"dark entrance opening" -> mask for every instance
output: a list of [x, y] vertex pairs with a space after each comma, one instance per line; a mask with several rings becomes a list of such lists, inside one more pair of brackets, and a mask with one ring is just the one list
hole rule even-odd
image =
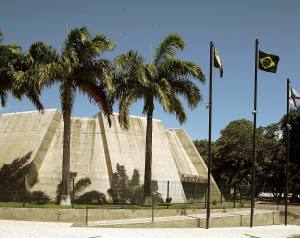
[[206, 187], [207, 187], [205, 183], [185, 182], [183, 182], [182, 180], [182, 184], [187, 201], [200, 202], [205, 202], [206, 191]]

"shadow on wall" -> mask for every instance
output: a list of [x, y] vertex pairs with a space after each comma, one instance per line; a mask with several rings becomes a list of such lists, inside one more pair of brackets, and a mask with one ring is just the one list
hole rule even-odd
[[[112, 183], [111, 188], [107, 191], [111, 199], [113, 204], [144, 204], [143, 191], [144, 189], [143, 184], [140, 184], [140, 175], [138, 170], [134, 169], [131, 179], [130, 180], [128, 176], [125, 167], [117, 164], [116, 168], [117, 172], [113, 173], [112, 179]], [[154, 204], [160, 204], [164, 203], [161, 195], [158, 191], [158, 185], [157, 181], [152, 181], [152, 200]]]
[[[84, 190], [88, 188], [91, 184], [91, 182], [90, 178], [86, 177], [78, 180], [74, 185], [74, 187], [70, 185], [71, 191], [72, 203], [75, 204], [99, 205], [102, 205], [107, 203], [106, 198], [106, 196], [102, 193], [98, 191], [94, 190], [87, 192], [83, 193]], [[56, 196], [56, 204], [60, 204], [61, 192], [61, 182], [57, 185]], [[70, 181], [71, 181], [77, 176], [77, 172], [70, 172]]]
[[23, 202], [26, 198], [26, 201], [35, 202], [39, 204], [46, 202], [50, 200], [46, 194], [41, 191], [30, 192], [30, 189], [34, 186], [37, 181], [37, 177], [38, 175], [36, 167], [33, 162], [29, 162], [31, 158], [32, 151], [23, 156], [15, 159], [12, 163], [3, 165], [0, 170], [0, 201], [7, 202]]

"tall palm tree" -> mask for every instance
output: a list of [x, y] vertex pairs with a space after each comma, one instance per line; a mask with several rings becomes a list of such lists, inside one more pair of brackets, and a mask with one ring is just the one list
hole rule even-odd
[[[4, 45], [0, 44], [0, 97], [2, 107], [5, 107], [7, 102], [8, 93], [12, 93], [12, 95], [18, 99], [21, 99], [24, 95], [32, 102], [39, 111], [43, 111], [43, 106], [39, 98], [40, 92], [38, 81], [35, 80], [35, 78], [30, 76], [35, 70], [39, 65], [43, 64], [48, 61], [40, 54], [43, 53], [46, 55], [45, 52], [39, 51], [39, 53], [36, 52], [39, 46], [35, 44], [31, 46], [28, 53], [22, 53], [21, 47], [13, 44]], [[0, 43], [3, 36], [0, 30]]]
[[170, 34], [162, 41], [156, 50], [153, 63], [145, 64], [143, 58], [138, 53], [131, 50], [126, 53], [119, 56], [115, 59], [116, 65], [115, 84], [117, 85], [113, 93], [113, 100], [119, 99], [119, 120], [121, 125], [127, 130], [129, 126], [129, 121], [128, 117], [130, 108], [132, 104], [141, 99], [144, 101], [143, 113], [147, 115], [146, 137], [145, 160], [144, 183], [144, 192], [145, 204], [149, 204], [151, 200], [152, 161], [152, 132], [153, 128], [152, 121], [153, 113], [155, 106], [154, 102], [156, 101], [161, 104], [164, 110], [169, 113], [175, 114], [181, 124], [186, 121], [186, 112], [180, 98], [182, 96], [186, 99], [188, 106], [192, 109], [196, 107], [201, 100], [202, 96], [198, 87], [190, 78], [195, 78], [202, 83], [206, 82], [204, 74], [199, 66], [192, 62], [179, 59], [175, 57], [176, 51], [184, 49], [184, 40], [177, 34]]
[[110, 117], [112, 109], [108, 99], [108, 88], [112, 88], [111, 79], [112, 68], [109, 61], [99, 57], [104, 52], [114, 50], [115, 44], [104, 36], [99, 34], [92, 36], [87, 28], [82, 28], [76, 28], [70, 31], [64, 45], [62, 52], [51, 63], [42, 65], [38, 71], [38, 76], [43, 87], [48, 87], [55, 83], [59, 83], [60, 98], [62, 110], [64, 126], [63, 137], [63, 156], [62, 173], [61, 196], [60, 205], [70, 205], [70, 185], [69, 181], [70, 165], [70, 139], [71, 117], [72, 111], [77, 90], [82, 93], [88, 96], [89, 100], [98, 104], [102, 111], [108, 118], [110, 124]]

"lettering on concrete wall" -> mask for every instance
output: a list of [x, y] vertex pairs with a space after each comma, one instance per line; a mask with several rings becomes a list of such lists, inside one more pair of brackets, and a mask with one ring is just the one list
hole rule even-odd
[[181, 181], [184, 182], [200, 183], [207, 183], [207, 178], [203, 176], [194, 175], [190, 175], [182, 174], [181, 177]]

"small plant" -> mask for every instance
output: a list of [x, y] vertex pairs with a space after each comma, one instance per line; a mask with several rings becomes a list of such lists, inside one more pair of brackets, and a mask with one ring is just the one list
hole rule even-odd
[[241, 200], [239, 204], [240, 207], [245, 207], [246, 203], [245, 200]]
[[212, 202], [212, 205], [217, 205], [217, 200], [215, 198]]
[[[131, 179], [128, 178], [127, 172], [124, 166], [117, 164], [116, 168], [117, 172], [113, 173], [112, 180], [112, 184], [111, 188], [107, 190], [110, 197], [114, 204], [143, 204], [144, 200], [143, 196], [144, 186], [140, 182], [140, 175], [138, 170], [134, 168]], [[158, 182], [153, 180], [151, 186], [152, 184], [152, 202], [155, 204], [160, 204], [164, 203], [160, 193], [158, 191]]]
[[50, 201], [50, 197], [43, 192], [41, 191], [35, 191], [30, 193], [28, 198], [27, 201], [29, 202], [33, 202], [39, 205], [42, 205], [48, 203]]
[[106, 196], [104, 194], [94, 190], [85, 193], [79, 196], [75, 201], [75, 203], [80, 204], [96, 205], [100, 205], [108, 203], [106, 201]]
[[[85, 189], [91, 185], [91, 181], [90, 178], [86, 177], [87, 178], [82, 178], [77, 181], [74, 186], [74, 190], [70, 192], [73, 197], [73, 203], [81, 204], [98, 205], [107, 203], [105, 195], [95, 190], [84, 193], [83, 192]], [[56, 204], [60, 204], [61, 188], [61, 182], [57, 185], [56, 198]], [[77, 173], [71, 172], [70, 175], [70, 180], [71, 180], [77, 176]]]

